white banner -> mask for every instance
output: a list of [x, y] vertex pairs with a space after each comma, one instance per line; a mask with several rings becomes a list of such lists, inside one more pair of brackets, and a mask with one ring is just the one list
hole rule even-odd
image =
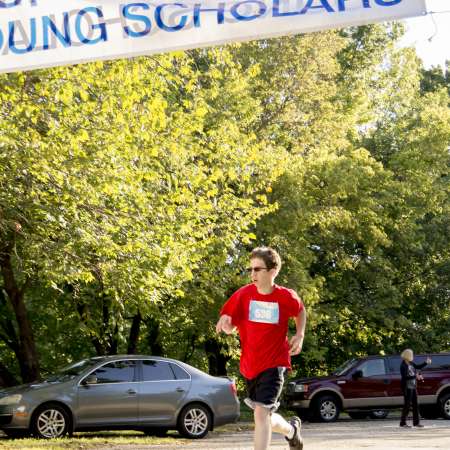
[[0, 0], [0, 72], [9, 72], [97, 60], [127, 57], [255, 39], [358, 25], [403, 18], [425, 14], [425, 0], [155, 0], [151, 1], [129, 0]]

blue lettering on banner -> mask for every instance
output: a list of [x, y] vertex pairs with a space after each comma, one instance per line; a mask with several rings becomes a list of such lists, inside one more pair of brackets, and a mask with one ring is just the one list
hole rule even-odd
[[193, 16], [194, 24], [195, 28], [200, 26], [200, 13], [203, 12], [217, 12], [217, 23], [219, 24], [223, 24], [224, 22], [225, 4], [224, 2], [219, 2], [217, 8], [202, 8], [202, 5], [198, 3], [194, 5]]
[[375, 3], [381, 6], [393, 6], [400, 3], [403, 0], [375, 0]]
[[36, 26], [36, 19], [31, 17], [30, 22], [30, 31], [31, 35], [28, 46], [25, 48], [20, 49], [16, 47], [15, 38], [15, 32], [17, 28], [20, 28], [22, 32], [22, 37], [25, 37], [25, 32], [23, 26], [20, 22], [9, 22], [9, 47], [12, 52], [16, 54], [23, 54], [31, 52], [35, 48], [37, 39]]
[[273, 0], [273, 16], [276, 17], [280, 17], [297, 15], [301, 14], [301, 11], [290, 11], [280, 12], [280, 0]]
[[307, 4], [305, 6], [300, 13], [301, 14], [305, 14], [308, 10], [309, 9], [324, 9], [328, 12], [334, 12], [333, 8], [330, 6], [327, 0], [317, 0], [319, 1], [320, 1], [321, 5], [313, 5], [313, 4], [316, 0], [308, 0]]
[[170, 26], [166, 25], [162, 20], [162, 11], [165, 7], [170, 6], [175, 6], [185, 8], [188, 6], [178, 3], [174, 3], [170, 4], [166, 4], [158, 5], [155, 11], [155, 19], [157, 24], [160, 29], [170, 32], [181, 30], [186, 24], [187, 20], [187, 16], [183, 15], [178, 25]]
[[127, 26], [123, 27], [126, 34], [131, 37], [141, 37], [146, 35], [150, 33], [151, 29], [151, 23], [150, 19], [146, 16], [133, 13], [129, 11], [133, 8], [137, 8], [139, 7], [145, 10], [149, 10], [150, 6], [145, 3], [132, 3], [122, 7], [122, 14], [124, 18], [128, 19], [142, 22], [145, 26], [144, 30], [140, 31], [134, 31], [130, 29], [131, 28]]
[[260, 323], [275, 324], [279, 324], [279, 304], [276, 302], [268, 302], [253, 300], [251, 300], [249, 307], [249, 321]]
[[117, 2], [118, 9], [115, 16], [106, 18], [101, 6], [93, 6], [62, 12], [56, 18], [56, 13], [38, 17], [29, 17], [20, 19], [12, 19], [14, 8], [36, 7], [40, 0], [0, 0], [0, 11], [9, 18], [0, 23], [0, 58], [9, 53], [23, 55], [33, 52], [84, 45], [93, 45], [109, 41], [109, 27], [120, 26], [124, 38], [150, 38], [151, 32], [157, 29], [172, 33], [178, 31], [202, 27], [206, 15], [208, 19], [208, 24], [221, 25], [252, 21], [269, 16], [282, 19], [286, 17], [310, 14], [345, 14], [350, 4], [361, 9], [388, 8], [399, 4], [404, 0], [304, 0], [300, 1], [282, 0], [219, 0], [214, 5], [204, 4], [199, 0], [188, 5], [169, 0], [159, 4], [149, 0], [140, 0]]
[[82, 43], [93, 45], [101, 41], [107, 41], [107, 32], [105, 23], [93, 24], [92, 26], [92, 30], [100, 29], [100, 34], [97, 38], [93, 39], [89, 36], [84, 35], [81, 28], [82, 20], [87, 13], [92, 13], [96, 14], [99, 19], [103, 19], [103, 14], [101, 8], [91, 7], [86, 7], [78, 12], [76, 19], [76, 33], [79, 39]]
[[43, 31], [43, 49], [47, 51], [50, 47], [49, 36], [49, 28], [57, 39], [62, 43], [65, 48], [71, 46], [70, 30], [69, 23], [69, 15], [66, 11], [63, 15], [64, 29], [64, 34], [57, 28], [55, 24], [50, 17], [46, 16], [42, 17]]
[[[22, 2], [22, 0], [16, 0], [4, 1], [0, 0], [0, 8], [11, 8], [20, 5]], [[30, 5], [33, 6], [37, 6], [37, 0], [30, 0]]]
[[[266, 4], [261, 1], [255, 0], [247, 0], [238, 3], [232, 6], [230, 13], [238, 20], [244, 21], [248, 21], [253, 20], [259, 17], [264, 15], [267, 9], [267, 8]], [[255, 4], [260, 7], [259, 8], [259, 12], [255, 14], [249, 16], [245, 16], [239, 13], [238, 10], [239, 7], [246, 4]]]

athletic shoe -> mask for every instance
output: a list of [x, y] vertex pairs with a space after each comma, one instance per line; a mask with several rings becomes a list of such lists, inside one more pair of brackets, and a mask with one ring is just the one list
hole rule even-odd
[[407, 424], [400, 424], [400, 427], [405, 428], [411, 428], [411, 426]]
[[295, 416], [290, 419], [289, 422], [293, 427], [294, 429], [294, 435], [292, 439], [285, 439], [288, 441], [290, 449], [293, 450], [303, 450], [303, 439], [300, 433], [301, 429], [301, 422], [300, 418]]

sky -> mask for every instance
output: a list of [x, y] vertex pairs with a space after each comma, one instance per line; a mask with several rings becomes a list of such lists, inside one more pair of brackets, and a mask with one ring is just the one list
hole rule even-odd
[[445, 61], [450, 59], [450, 0], [426, 0], [427, 10], [429, 12], [447, 11], [447, 13], [436, 14], [415, 18], [405, 20], [407, 31], [402, 43], [407, 46], [415, 46], [417, 52], [423, 61], [426, 68], [439, 65], [445, 68]]

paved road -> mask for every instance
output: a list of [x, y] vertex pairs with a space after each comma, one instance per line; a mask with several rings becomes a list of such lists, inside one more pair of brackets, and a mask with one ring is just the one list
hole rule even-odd
[[[411, 450], [415, 449], [428, 450], [439, 449], [446, 450], [450, 449], [450, 421], [438, 420], [423, 421], [425, 429], [401, 429], [398, 425], [398, 419], [388, 419], [379, 421], [370, 421], [342, 420], [332, 424], [304, 424], [303, 431], [305, 442], [305, 450], [360, 450], [364, 449], [375, 450]], [[252, 450], [252, 431], [245, 430], [220, 433], [214, 433], [208, 438], [198, 441], [183, 441], [182, 447], [194, 450]], [[180, 450], [180, 443], [176, 444], [174, 438], [167, 438], [167, 444], [143, 447], [135, 446], [110, 447], [111, 450], [141, 450], [157, 449], [162, 450]], [[282, 437], [274, 434], [271, 449], [278, 450], [288, 450], [288, 445]]]

